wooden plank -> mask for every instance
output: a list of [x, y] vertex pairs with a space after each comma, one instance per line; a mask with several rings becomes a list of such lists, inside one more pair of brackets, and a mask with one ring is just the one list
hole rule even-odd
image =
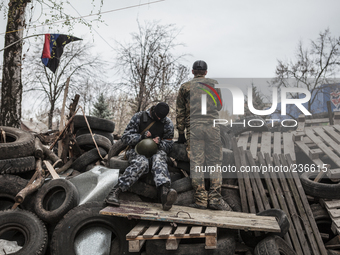
[[51, 175], [53, 179], [58, 179], [60, 178], [58, 174], [57, 174], [55, 170], [49, 161], [45, 160], [43, 161]]
[[166, 250], [177, 250], [178, 248], [179, 242], [180, 244], [181, 239], [172, 238], [168, 238], [170, 239], [167, 239], [166, 244]]
[[[272, 183], [271, 178], [268, 172], [264, 172], [263, 174], [271, 200], [274, 208], [279, 209], [281, 209], [276, 196], [275, 190]], [[258, 153], [258, 157], [259, 163], [263, 166], [267, 166], [266, 162], [265, 162], [263, 154], [260, 152]], [[291, 247], [293, 247], [291, 240], [288, 234], [287, 233], [284, 237], [284, 238]]]
[[144, 232], [143, 237], [144, 237], [148, 238], [153, 237], [160, 228], [160, 226], [161, 228], [160, 223], [154, 223]]
[[254, 159], [256, 159], [258, 144], [259, 133], [257, 132], [253, 132], [251, 138], [251, 142], [250, 147], [249, 149]]
[[340, 208], [340, 200], [333, 200], [327, 201], [323, 200], [326, 207], [328, 209]]
[[324, 163], [319, 159], [318, 158], [314, 159], [316, 158], [311, 158], [309, 154], [310, 150], [306, 144], [304, 142], [300, 141], [295, 141], [295, 143], [306, 155], [310, 157], [310, 158], [314, 163], [320, 167], [320, 169], [322, 168]]
[[207, 227], [205, 231], [206, 236], [217, 236], [217, 227]]
[[[285, 199], [285, 197], [277, 178], [276, 173], [272, 172], [270, 172], [271, 179], [273, 183], [273, 185], [275, 189], [280, 206], [283, 211], [286, 212], [289, 222], [292, 223], [292, 222], [287, 205]], [[289, 228], [289, 233], [295, 250], [298, 255], [302, 255], [303, 254], [302, 249], [300, 244], [296, 233], [293, 228]], [[267, 165], [274, 165], [271, 161], [269, 153], [265, 153], [265, 158]]]
[[274, 132], [274, 140], [273, 153], [276, 154], [281, 154], [281, 132]]
[[[243, 176], [246, 190], [247, 197], [249, 208], [250, 213], [256, 213], [256, 209], [253, 195], [253, 191], [250, 180], [249, 175], [247, 172], [243, 172]], [[247, 163], [244, 150], [243, 151], [242, 147], [238, 147], [239, 151], [241, 160], [241, 165], [246, 167]]]
[[240, 135], [238, 139], [238, 142], [237, 143], [238, 147], [243, 147], [244, 150], [247, 150], [248, 139], [249, 137], [249, 132], [247, 132], [240, 134]]
[[340, 134], [336, 132], [334, 128], [330, 126], [323, 126], [323, 128], [328, 135], [334, 140], [338, 143], [340, 143]]
[[234, 138], [232, 138], [232, 145], [234, 154], [236, 169], [237, 167], [237, 173], [239, 188], [241, 203], [242, 208], [242, 212], [249, 212], [248, 206], [247, 203], [247, 199], [246, 194], [244, 181], [242, 173], [240, 172], [241, 164], [241, 160], [239, 150], [237, 146], [236, 139]]
[[296, 158], [295, 154], [293, 138], [291, 133], [283, 132], [283, 140], [284, 150], [284, 154], [290, 154], [292, 158], [293, 161], [296, 162]]
[[330, 215], [332, 218], [336, 218], [340, 217], [340, 209], [329, 209], [328, 211]]
[[325, 142], [327, 144], [332, 147], [335, 151], [340, 151], [340, 145], [337, 144], [337, 142], [335, 142], [332, 138], [327, 135], [321, 127], [318, 127], [313, 129]]
[[166, 238], [169, 237], [170, 233], [171, 234], [173, 227], [169, 225], [165, 225], [167, 226], [163, 226], [163, 227], [159, 233], [158, 236]]
[[187, 230], [188, 226], [178, 226], [174, 234], [175, 237], [179, 237], [184, 236]]
[[[291, 215], [292, 223], [294, 224], [296, 231], [296, 233], [300, 241], [300, 244], [304, 252], [304, 254], [310, 254], [309, 248], [308, 245], [303, 229], [301, 225], [300, 218], [298, 214], [293, 200], [292, 197], [291, 191], [288, 186], [287, 181], [284, 174], [283, 175], [283, 171], [279, 171], [278, 174], [279, 179], [283, 190], [289, 212], [285, 212], [290, 214], [288, 215]], [[273, 157], [274, 162], [276, 166], [280, 166], [281, 165], [286, 166], [285, 162], [280, 162], [278, 154], [274, 154]], [[315, 242], [314, 241], [315, 247], [317, 247]]]
[[[105, 215], [109, 215], [121, 217], [136, 218], [143, 220], [167, 222], [173, 222], [181, 224], [186, 224], [204, 226], [208, 226], [224, 228], [249, 230], [250, 231], [257, 231], [280, 232], [280, 228], [274, 217], [264, 216], [258, 216], [254, 214], [249, 214], [247, 213], [228, 211], [204, 210], [204, 213], [199, 209], [183, 206], [173, 205], [170, 211], [164, 211], [161, 204], [156, 203], [136, 202], [122, 200], [119, 207], [113, 207], [109, 206], [101, 210], [100, 214]], [[183, 211], [187, 213], [178, 213]]]
[[306, 118], [305, 119], [305, 115], [302, 114], [302, 116], [301, 114], [298, 118], [298, 124], [297, 131], [304, 131]]
[[191, 236], [200, 236], [200, 235], [202, 231], [202, 226], [193, 226], [190, 231], [189, 234]]
[[261, 145], [261, 152], [264, 153], [269, 153], [271, 156], [271, 132], [262, 132]]
[[[323, 254], [321, 255], [327, 254], [327, 252], [324, 246], [324, 244], [317, 226], [311, 209], [306, 196], [299, 177], [297, 173], [291, 173], [291, 174], [293, 178], [300, 196], [302, 202], [309, 221], [312, 229], [312, 232], [314, 235], [319, 248], [320, 254]], [[285, 155], [288, 165], [294, 164], [293, 163], [293, 162], [290, 155], [288, 154], [289, 155]]]
[[128, 242], [129, 246], [129, 252], [138, 252], [140, 251], [142, 247], [145, 242], [145, 240], [132, 240], [134, 241], [130, 241]]
[[205, 249], [216, 249], [217, 247], [217, 236], [207, 236], [205, 241], [206, 247], [205, 245]]
[[134, 238], [138, 236], [147, 226], [147, 223], [145, 222], [140, 222], [125, 236], [128, 238]]
[[310, 130], [306, 130], [306, 134], [313, 142], [317, 144], [320, 149], [339, 167], [340, 167], [340, 158], [329, 148], [324, 144], [322, 140], [313, 133], [314, 132]]
[[332, 220], [337, 227], [340, 228], [340, 218], [333, 219], [332, 217]]
[[[254, 172], [253, 175], [253, 177], [256, 182], [257, 187], [259, 192], [261, 203], [262, 204], [263, 204], [262, 210], [259, 207], [259, 211], [266, 210], [271, 208], [265, 189], [264, 189], [262, 181], [258, 172]], [[249, 151], [246, 151], [246, 155], [250, 165], [253, 166], [257, 165], [256, 164], [252, 156]]]

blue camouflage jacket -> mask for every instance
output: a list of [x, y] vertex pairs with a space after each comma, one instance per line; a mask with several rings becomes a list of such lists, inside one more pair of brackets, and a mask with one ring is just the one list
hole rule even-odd
[[[136, 113], [131, 119], [124, 132], [121, 139], [126, 145], [129, 145], [133, 147], [144, 138], [144, 134], [139, 134], [144, 130], [140, 130], [140, 125], [141, 117], [143, 113], [143, 111]], [[164, 124], [164, 133], [163, 138], [160, 142], [158, 146], [159, 149], [164, 151], [167, 153], [169, 153], [173, 144], [174, 128], [172, 121], [167, 117], [166, 117], [160, 121]], [[146, 111], [149, 117], [153, 118], [152, 117], [150, 113], [151, 108]]]

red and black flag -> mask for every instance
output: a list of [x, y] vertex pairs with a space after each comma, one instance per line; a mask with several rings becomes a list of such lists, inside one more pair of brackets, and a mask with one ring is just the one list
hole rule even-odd
[[43, 64], [47, 67], [54, 73], [58, 67], [61, 55], [62, 55], [64, 46], [70, 42], [79, 40], [83, 40], [82, 39], [75, 37], [67, 35], [61, 34], [45, 34], [45, 39], [43, 51], [42, 56], [42, 60]]

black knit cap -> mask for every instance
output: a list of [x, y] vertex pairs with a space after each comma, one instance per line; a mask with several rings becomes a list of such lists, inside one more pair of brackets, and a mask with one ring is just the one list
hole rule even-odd
[[192, 69], [195, 70], [207, 70], [207, 65], [205, 61], [202, 60], [198, 60], [194, 62]]
[[158, 117], [162, 119], [166, 117], [169, 112], [169, 108], [168, 104], [164, 103], [165, 102], [161, 102], [159, 103], [154, 107], [154, 111]]

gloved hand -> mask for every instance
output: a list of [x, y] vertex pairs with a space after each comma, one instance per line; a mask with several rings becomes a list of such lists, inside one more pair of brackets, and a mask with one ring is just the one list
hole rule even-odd
[[186, 140], [184, 133], [183, 134], [179, 134], [178, 141], [179, 144], [183, 144], [187, 141]]

